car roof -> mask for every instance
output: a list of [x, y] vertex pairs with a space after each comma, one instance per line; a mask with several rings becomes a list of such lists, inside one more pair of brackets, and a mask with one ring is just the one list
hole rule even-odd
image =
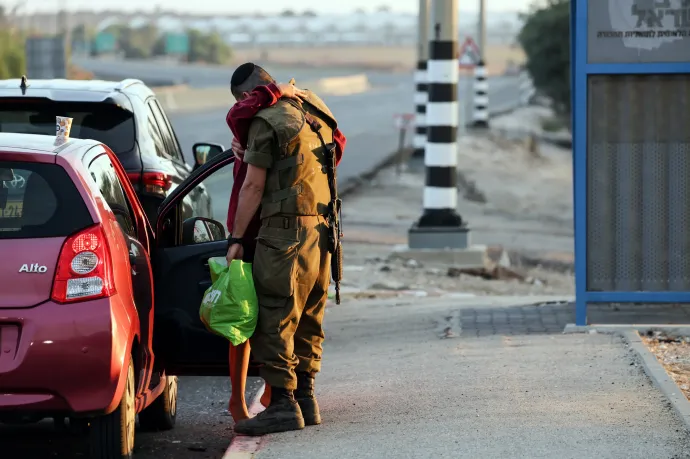
[[133, 79], [126, 79], [119, 82], [99, 80], [69, 80], [65, 79], [37, 80], [27, 80], [26, 94], [22, 92], [21, 79], [0, 80], [0, 98], [13, 97], [27, 97], [44, 98], [55, 101], [72, 102], [103, 102], [113, 97], [117, 93], [126, 93], [128, 88], [135, 86], [148, 89], [141, 80]]
[[18, 152], [25, 151], [33, 153], [42, 153], [54, 155], [61, 153], [67, 154], [81, 147], [99, 145], [100, 143], [94, 140], [88, 139], [77, 139], [71, 138], [65, 144], [55, 145], [56, 136], [33, 134], [5, 133], [0, 133], [0, 150], [10, 150]]

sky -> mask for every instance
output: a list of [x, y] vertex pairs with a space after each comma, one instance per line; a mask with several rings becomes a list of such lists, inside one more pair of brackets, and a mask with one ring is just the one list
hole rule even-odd
[[[362, 8], [366, 11], [373, 11], [380, 5], [387, 5], [394, 11], [413, 13], [418, 11], [418, 0], [269, 0], [261, 0], [257, 2], [249, 2], [252, 6], [248, 7], [244, 1], [238, 0], [150, 0], [146, 1], [138, 0], [0, 0], [0, 4], [7, 5], [14, 5], [21, 2], [28, 11], [57, 9], [59, 4], [70, 9], [95, 9], [99, 10], [108, 9], [131, 10], [137, 9], [152, 10], [158, 5], [163, 9], [168, 9], [200, 14], [215, 13], [252, 13], [259, 12], [265, 14], [286, 9], [292, 9], [297, 11], [312, 10], [323, 13], [349, 13], [358, 8]], [[506, 11], [525, 10], [533, 0], [486, 0], [487, 8], [491, 11]], [[458, 0], [460, 11], [478, 11], [479, 0]]]

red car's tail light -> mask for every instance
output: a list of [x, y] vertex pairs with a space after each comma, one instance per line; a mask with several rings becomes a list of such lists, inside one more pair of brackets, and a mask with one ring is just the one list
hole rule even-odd
[[112, 296], [115, 292], [113, 277], [111, 256], [102, 226], [98, 224], [71, 236], [64, 242], [59, 257], [51, 297], [53, 301], [60, 303], [68, 303]]
[[141, 184], [141, 191], [165, 196], [166, 192], [172, 187], [172, 179], [168, 174], [161, 172], [145, 172], [141, 173], [137, 172], [131, 172], [127, 174], [133, 185]]

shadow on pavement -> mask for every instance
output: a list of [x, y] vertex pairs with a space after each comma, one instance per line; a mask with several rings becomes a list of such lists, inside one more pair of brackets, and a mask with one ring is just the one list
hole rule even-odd
[[[225, 413], [229, 396], [229, 379], [222, 377], [181, 377], [178, 404], [179, 410], [175, 429], [165, 432], [142, 432], [138, 430], [136, 435], [135, 458], [142, 459], [217, 459], [223, 455], [231, 440], [233, 423], [232, 418]], [[37, 424], [18, 426], [9, 426], [0, 424], [0, 459], [88, 459], [88, 435], [65, 429], [61, 430], [55, 427], [52, 420], [47, 419]], [[250, 378], [247, 383], [246, 399], [248, 403], [261, 385], [259, 378]]]

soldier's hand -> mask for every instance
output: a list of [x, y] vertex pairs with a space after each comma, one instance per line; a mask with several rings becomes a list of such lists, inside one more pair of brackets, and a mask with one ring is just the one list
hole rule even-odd
[[281, 92], [282, 96], [293, 99], [302, 100], [307, 99], [307, 92], [289, 83], [280, 83], [277, 85]]
[[227, 256], [226, 254], [226, 259], [228, 263], [229, 266], [231, 262], [231, 261], [237, 259], [241, 260], [243, 256], [243, 248], [241, 244], [232, 244], [228, 249]]

